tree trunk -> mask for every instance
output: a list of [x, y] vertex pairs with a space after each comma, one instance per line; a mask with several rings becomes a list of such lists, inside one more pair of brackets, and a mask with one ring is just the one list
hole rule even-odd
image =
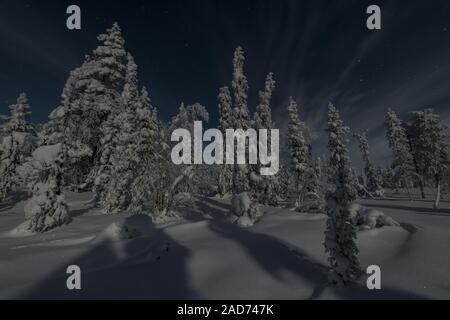
[[439, 180], [437, 182], [437, 187], [435, 200], [434, 205], [434, 209], [437, 209], [439, 205], [440, 200], [441, 188], [441, 184]]

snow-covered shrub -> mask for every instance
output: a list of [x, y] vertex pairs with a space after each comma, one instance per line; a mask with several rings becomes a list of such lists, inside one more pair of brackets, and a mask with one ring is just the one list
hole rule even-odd
[[[264, 90], [259, 91], [259, 103], [256, 108], [253, 122], [255, 130], [265, 129], [268, 130], [268, 150], [270, 150], [270, 130], [273, 129], [273, 124], [270, 103], [273, 91], [275, 88], [275, 82], [273, 79], [273, 74], [269, 73], [266, 77]], [[266, 205], [277, 205], [278, 202], [275, 191], [275, 187], [277, 176], [275, 175], [271, 175], [269, 176], [261, 176], [259, 180], [256, 184], [253, 184], [252, 189], [256, 188], [259, 202]], [[253, 171], [259, 172], [262, 165], [258, 162], [257, 166], [254, 166]]]
[[304, 195], [304, 196], [301, 203], [295, 209], [295, 211], [305, 213], [313, 213], [311, 214], [320, 213], [324, 213], [326, 209], [325, 206], [323, 199], [319, 194], [313, 192], [309, 192]]
[[34, 232], [44, 232], [70, 222], [69, 210], [64, 197], [62, 185], [62, 174], [61, 165], [63, 162], [63, 152], [61, 143], [56, 145], [44, 146], [37, 149], [33, 152], [33, 170], [31, 187], [32, 197], [25, 206], [25, 214], [29, 221], [28, 229]]
[[261, 211], [259, 210], [259, 206], [257, 202], [251, 196], [248, 192], [244, 192], [233, 196], [231, 202], [231, 210], [234, 215], [238, 217], [237, 223], [240, 225], [245, 227], [253, 225], [253, 223], [261, 217]]
[[370, 159], [369, 146], [366, 131], [365, 131], [360, 134], [355, 133], [354, 136], [358, 141], [360, 150], [364, 164], [364, 168], [365, 180], [368, 192], [373, 196], [378, 197], [384, 197], [384, 191], [381, 186], [381, 182], [376, 170]]
[[354, 202], [349, 208], [351, 218], [352, 222], [358, 229], [363, 230], [368, 230], [372, 229], [381, 228], [385, 226], [399, 226], [399, 223], [379, 210], [365, 208], [358, 204]]

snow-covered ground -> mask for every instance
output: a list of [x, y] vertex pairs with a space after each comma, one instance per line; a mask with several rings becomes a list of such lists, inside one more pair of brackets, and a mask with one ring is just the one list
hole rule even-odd
[[[230, 202], [214, 198], [197, 198], [193, 205], [185, 209], [185, 220], [168, 225], [155, 227], [147, 216], [103, 215], [89, 204], [90, 194], [69, 193], [68, 198], [73, 220], [70, 224], [44, 234], [26, 234], [18, 227], [24, 220], [25, 194], [16, 194], [14, 199], [0, 204], [0, 298], [38, 298], [116, 298], [257, 299], [335, 299], [358, 298], [450, 298], [450, 202], [441, 202], [442, 209], [433, 210], [431, 201], [409, 201], [395, 196], [387, 200], [362, 200], [361, 205], [383, 211], [402, 225], [358, 232], [358, 245], [363, 268], [373, 264], [380, 265], [382, 273], [382, 290], [369, 291], [364, 284], [341, 289], [327, 285], [327, 263], [322, 244], [326, 217], [321, 214], [302, 214], [283, 208], [262, 207], [266, 213], [263, 219], [251, 228], [241, 228], [227, 220]], [[80, 265], [82, 272], [82, 290], [69, 291], [66, 287], [66, 267], [73, 264]]]

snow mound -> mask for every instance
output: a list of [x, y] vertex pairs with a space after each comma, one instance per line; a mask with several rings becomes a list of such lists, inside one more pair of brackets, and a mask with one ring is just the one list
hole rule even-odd
[[95, 239], [95, 241], [120, 241], [132, 239], [140, 236], [143, 234], [136, 228], [128, 225], [124, 220], [120, 222], [115, 222], [106, 227]]
[[371, 209], [366, 208], [354, 202], [349, 208], [352, 221], [360, 230], [370, 230], [387, 226], [400, 226], [400, 224], [396, 221], [379, 210]]
[[231, 203], [231, 213], [239, 217], [248, 217], [248, 222], [245, 218], [241, 221], [238, 220], [237, 223], [242, 226], [246, 226], [250, 222], [252, 226], [255, 221], [261, 218], [262, 214], [257, 203], [252, 200], [247, 192], [244, 192], [233, 196]]
[[243, 214], [249, 210], [251, 202], [250, 198], [248, 194], [249, 193], [243, 193], [239, 194], [232, 197], [231, 201], [232, 207], [232, 213], [236, 215], [237, 216], [243, 216]]
[[150, 216], [141, 214], [130, 216], [121, 221], [115, 222], [107, 226], [95, 239], [95, 241], [120, 241], [132, 239], [139, 237], [146, 236], [153, 234], [155, 229], [154, 225]]
[[35, 234], [33, 231], [29, 230], [29, 221], [27, 220], [22, 223], [11, 230], [3, 234], [3, 237], [8, 237], [15, 238], [31, 236]]
[[246, 216], [243, 216], [236, 220], [236, 223], [240, 226], [246, 228], [244, 227], [249, 227], [253, 226], [253, 222]]

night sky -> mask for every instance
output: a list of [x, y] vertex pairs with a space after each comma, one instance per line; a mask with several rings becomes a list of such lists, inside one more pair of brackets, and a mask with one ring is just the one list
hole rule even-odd
[[[450, 1], [375, 1], [350, 0], [320, 1], [219, 0], [139, 1], [52, 1], [46, 0], [24, 1], [0, 0], [0, 114], [7, 114], [7, 108], [23, 90], [28, 94], [33, 112], [32, 121], [44, 122], [51, 110], [58, 106], [62, 89], [70, 71], [81, 64], [85, 54], [90, 54], [97, 44], [96, 36], [117, 21], [122, 28], [126, 43], [126, 49], [132, 53], [138, 65], [141, 84], [148, 86], [153, 101], [162, 117], [168, 119], [173, 116], [182, 101], [189, 103], [199, 102], [208, 108], [215, 126], [217, 113], [217, 95], [219, 87], [230, 84], [232, 75], [232, 55], [235, 47], [241, 44], [246, 54], [246, 74], [250, 84], [249, 107], [253, 111], [257, 103], [257, 92], [263, 88], [265, 76], [270, 71], [274, 72], [277, 88], [271, 105], [278, 128], [285, 128], [287, 123], [286, 106], [290, 94], [298, 100], [301, 118], [308, 123], [316, 137], [313, 147], [317, 155], [321, 154], [326, 146], [325, 123], [328, 100], [336, 104], [345, 121], [354, 132], [368, 129], [372, 158], [377, 164], [385, 165], [391, 157], [384, 136], [383, 119], [386, 111], [390, 106], [406, 120], [410, 111], [428, 107], [434, 108], [450, 124]], [[371, 4], [378, 4], [382, 10], [382, 30], [371, 31], [366, 28], [366, 7]], [[82, 13], [82, 30], [66, 30], [66, 7], [71, 4], [80, 5]], [[353, 163], [360, 164], [359, 156], [355, 151], [356, 142], [350, 145]]]

